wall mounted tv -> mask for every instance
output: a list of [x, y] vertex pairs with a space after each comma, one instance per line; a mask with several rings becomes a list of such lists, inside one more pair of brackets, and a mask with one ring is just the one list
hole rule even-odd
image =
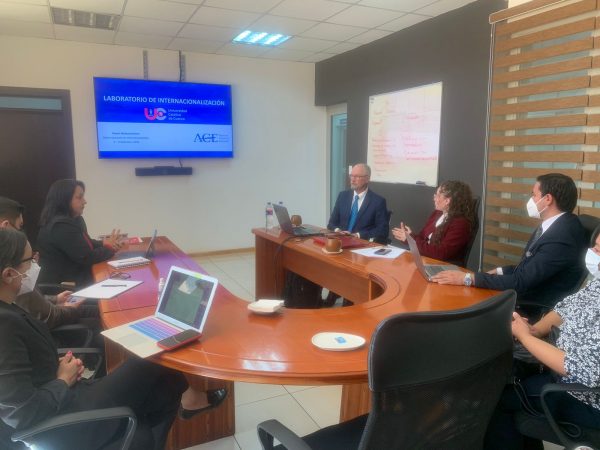
[[99, 158], [233, 158], [231, 86], [227, 85], [107, 78], [94, 77], [94, 85]]

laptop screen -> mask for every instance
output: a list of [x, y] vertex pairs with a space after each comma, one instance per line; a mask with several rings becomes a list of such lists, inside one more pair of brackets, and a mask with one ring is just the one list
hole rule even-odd
[[158, 305], [156, 315], [161, 318], [178, 326], [187, 328], [192, 327], [201, 332], [206, 320], [218, 283], [216, 279], [205, 275], [172, 266]]
[[148, 247], [144, 256], [148, 259], [152, 259], [154, 252], [154, 248], [155, 242], [157, 235], [157, 230], [155, 229], [152, 237], [149, 243]]

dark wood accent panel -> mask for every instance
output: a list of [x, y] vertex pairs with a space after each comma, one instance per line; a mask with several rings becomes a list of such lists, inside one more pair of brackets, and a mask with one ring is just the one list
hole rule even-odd
[[581, 193], [580, 198], [583, 200], [593, 201], [596, 202], [600, 202], [600, 191], [599, 191], [595, 189], [581, 189]]
[[507, 120], [492, 120], [490, 127], [494, 131], [499, 131], [525, 129], [552, 128], [582, 126], [586, 125], [587, 119], [587, 114], [576, 114], [574, 115], [563, 115], [538, 118]]
[[508, 223], [516, 225], [526, 226], [534, 228], [538, 225], [538, 221], [536, 219], [530, 218], [526, 216], [520, 216], [512, 214], [507, 214], [488, 210], [486, 213], [486, 220], [491, 221], [496, 221], [502, 223]]
[[600, 164], [600, 153], [598, 152], [584, 152], [584, 163], [587, 164]]
[[580, 169], [543, 168], [545, 169], [532, 168], [510, 167], [490, 167], [488, 170], [488, 175], [493, 176], [524, 178], [531, 178], [535, 179], [536, 177], [549, 172], [562, 173], [576, 180], [582, 179], [582, 170]]
[[486, 205], [491, 206], [511, 208], [525, 208], [525, 201], [518, 199], [505, 198], [496, 196], [488, 196], [487, 198]]
[[598, 208], [583, 207], [579, 207], [579, 214], [586, 214], [591, 215], [596, 217], [600, 217], [600, 209]]
[[486, 224], [485, 229], [485, 235], [488, 236], [504, 237], [507, 238], [521, 241], [528, 242], [531, 237], [531, 232], [522, 232], [509, 229]]
[[590, 76], [580, 76], [572, 78], [555, 81], [552, 81], [528, 84], [523, 86], [505, 88], [496, 86], [492, 92], [492, 99], [499, 100], [546, 93], [566, 91], [585, 88], [589, 87], [590, 80]]
[[577, 71], [585, 70], [592, 67], [592, 57], [585, 56], [580, 58], [537, 66], [520, 70], [498, 72], [494, 69], [493, 82], [496, 83], [506, 83], [523, 80]]
[[522, 246], [510, 245], [511, 244], [502, 243], [491, 240], [485, 239], [484, 244], [484, 248], [487, 250], [492, 250], [517, 256], [521, 256], [523, 252]]
[[576, 40], [551, 46], [541, 48], [512, 55], [500, 56], [494, 59], [494, 67], [499, 68], [526, 63], [529, 62], [542, 60], [561, 55], [589, 50], [594, 48], [594, 38], [590, 37], [584, 39]]
[[488, 181], [487, 188], [489, 192], [496, 192], [505, 193], [509, 192], [514, 193], [530, 194], [532, 189], [531, 184], [515, 183], [508, 183], [496, 182]]
[[583, 171], [582, 174], [581, 180], [585, 182], [587, 182], [600, 183], [600, 172], [594, 171]]
[[524, 113], [538, 111], [547, 111], [571, 108], [584, 107], [588, 105], [588, 95], [578, 95], [578, 96], [544, 100], [502, 104], [494, 104], [491, 109], [493, 115], [504, 115], [520, 113]]
[[515, 17], [556, 3], [560, 3], [561, 0], [531, 0], [531, 1], [512, 7], [504, 9], [490, 15], [490, 23], [495, 23], [503, 20], [510, 19]]
[[523, 36], [500, 39], [495, 41], [494, 49], [496, 53], [509, 50], [515, 48], [525, 47], [533, 44], [570, 35], [594, 30], [596, 21], [594, 17], [591, 17], [551, 28], [527, 34]]
[[563, 133], [561, 134], [550, 134], [528, 135], [506, 136], [490, 136], [490, 144], [497, 146], [509, 146], [532, 145], [559, 145], [582, 144], [586, 142], [586, 133]]
[[512, 152], [492, 151], [489, 156], [490, 161], [520, 161], [518, 162], [526, 161], [530, 162], [537, 161], [572, 162], [583, 162], [583, 151], [553, 151], [531, 152], [516, 151]]
[[525, 30], [547, 24], [564, 19], [567, 19], [583, 13], [592, 11], [596, 9], [596, 0], [584, 0], [565, 6], [559, 7], [517, 20], [496, 25], [496, 35], [499, 36]]

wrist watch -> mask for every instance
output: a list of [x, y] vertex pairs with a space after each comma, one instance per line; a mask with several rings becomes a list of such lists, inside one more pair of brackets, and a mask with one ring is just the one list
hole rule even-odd
[[464, 280], [463, 282], [465, 286], [470, 287], [472, 286], [473, 282], [473, 280], [470, 272], [467, 272], [465, 275]]

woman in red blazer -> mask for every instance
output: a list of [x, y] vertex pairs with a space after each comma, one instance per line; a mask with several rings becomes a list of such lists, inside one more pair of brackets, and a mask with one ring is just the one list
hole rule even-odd
[[394, 237], [402, 241], [406, 241], [406, 233], [412, 234], [417, 244], [421, 255], [456, 264], [462, 265], [467, 252], [467, 248], [476, 219], [476, 212], [473, 208], [474, 204], [470, 186], [460, 181], [446, 181], [439, 186], [434, 194], [433, 198], [435, 209], [428, 219], [422, 230], [417, 234], [413, 234], [411, 228], [401, 223], [399, 227], [392, 230]]

